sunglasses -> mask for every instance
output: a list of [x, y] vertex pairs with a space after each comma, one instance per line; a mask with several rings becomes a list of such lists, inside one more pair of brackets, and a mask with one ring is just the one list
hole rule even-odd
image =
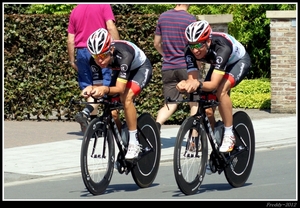
[[192, 50], [195, 49], [199, 49], [203, 47], [205, 43], [206, 42], [202, 42], [202, 43], [193, 44], [189, 44], [189, 48]]
[[108, 55], [110, 51], [108, 50], [109, 51], [99, 54], [93, 55], [91, 56], [95, 59], [105, 59]]

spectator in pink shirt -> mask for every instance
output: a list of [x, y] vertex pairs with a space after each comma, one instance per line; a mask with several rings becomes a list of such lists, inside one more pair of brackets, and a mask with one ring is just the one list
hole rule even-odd
[[[82, 90], [88, 86], [93, 85], [93, 75], [90, 64], [91, 55], [87, 48], [87, 40], [90, 35], [96, 30], [100, 28], [104, 28], [108, 30], [108, 31], [115, 40], [119, 40], [120, 39], [118, 31], [115, 24], [115, 20], [113, 12], [110, 4], [78, 4], [71, 12], [69, 19], [68, 32], [67, 42], [67, 46], [69, 58], [69, 62], [72, 68], [76, 70], [78, 75], [78, 81], [80, 89]], [[84, 109], [75, 116], [76, 121], [80, 123], [82, 132], [85, 132], [86, 128], [88, 124], [88, 118], [92, 119], [97, 116], [98, 110], [98, 105], [87, 105]], [[110, 82], [111, 69], [105, 68], [102, 69], [103, 77], [103, 85], [109, 86]]]

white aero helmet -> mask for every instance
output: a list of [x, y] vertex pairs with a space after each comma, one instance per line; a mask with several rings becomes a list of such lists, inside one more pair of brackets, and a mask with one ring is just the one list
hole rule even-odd
[[102, 28], [101, 28], [97, 30], [90, 35], [87, 41], [87, 47], [90, 52], [92, 55], [96, 55], [107, 52], [110, 48], [112, 42], [112, 38], [111, 36], [106, 29]]
[[198, 21], [194, 22], [187, 26], [186, 30], [185, 31], [185, 35], [189, 43], [190, 42], [203, 42], [210, 38], [212, 30], [210, 25], [209, 24], [206, 20], [200, 20], [202, 21]]

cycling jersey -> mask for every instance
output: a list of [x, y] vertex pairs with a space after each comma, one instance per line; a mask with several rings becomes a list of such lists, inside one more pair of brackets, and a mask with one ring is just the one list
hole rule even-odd
[[114, 70], [120, 70], [119, 77], [117, 78], [128, 80], [130, 73], [130, 71], [132, 71], [140, 67], [145, 62], [146, 58], [146, 56], [143, 51], [139, 48], [133, 43], [128, 41], [120, 40], [115, 40], [113, 44], [115, 48], [113, 54], [113, 59], [112, 63], [108, 66], [110, 67]]
[[[211, 44], [207, 54], [204, 58], [197, 61], [208, 63], [213, 65], [215, 70], [216, 69], [221, 71], [225, 71], [226, 66], [230, 65], [236, 62], [242, 58], [246, 53], [244, 46], [233, 37], [226, 33], [212, 32]], [[187, 72], [198, 70], [196, 59], [188, 46], [185, 49], [185, 54], [187, 65]]]
[[122, 40], [115, 40], [112, 45], [114, 46], [113, 57], [112, 63], [108, 67], [112, 69], [113, 73], [110, 86], [115, 86], [116, 81], [121, 81], [119, 82], [127, 83], [127, 87], [133, 90], [136, 95], [149, 83], [152, 76], [152, 67], [151, 63], [142, 50], [137, 46], [133, 43], [128, 41]]

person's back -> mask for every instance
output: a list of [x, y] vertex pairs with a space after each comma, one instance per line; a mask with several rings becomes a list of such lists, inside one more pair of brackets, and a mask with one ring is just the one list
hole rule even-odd
[[90, 34], [91, 34], [96, 30], [100, 28], [107, 28], [106, 23], [109, 19], [115, 21], [115, 19], [111, 9], [111, 6], [108, 4], [79, 4], [71, 11], [69, 24], [68, 28], [68, 32], [74, 34], [75, 34], [75, 47], [77, 48], [86, 47], [87, 40]]
[[[188, 43], [185, 37], [185, 30], [188, 25], [196, 20], [195, 16], [192, 15], [187, 12], [189, 5], [187, 4], [178, 4], [175, 8], [167, 11], [161, 14], [158, 20], [155, 32], [154, 45], [157, 50], [163, 57], [162, 69], [162, 73], [163, 91], [164, 97], [169, 97], [173, 100], [182, 99], [182, 95], [178, 91], [176, 88], [177, 83], [183, 80], [187, 79], [187, 73], [186, 69], [187, 67], [185, 59], [184, 52], [185, 47]], [[170, 116], [174, 113], [177, 108], [178, 104], [176, 103], [168, 103], [168, 107], [166, 104], [158, 111], [158, 114], [156, 120], [158, 127], [160, 128]], [[194, 114], [196, 110], [196, 103], [190, 103], [191, 113]]]
[[184, 56], [184, 49], [187, 44], [187, 41], [184, 35], [184, 32], [187, 26], [192, 22], [196, 20], [195, 16], [192, 15], [181, 9], [171, 9], [161, 14], [158, 21], [158, 27], [155, 33], [162, 37], [162, 43], [163, 57], [162, 70], [174, 69], [185, 68], [186, 64]]

